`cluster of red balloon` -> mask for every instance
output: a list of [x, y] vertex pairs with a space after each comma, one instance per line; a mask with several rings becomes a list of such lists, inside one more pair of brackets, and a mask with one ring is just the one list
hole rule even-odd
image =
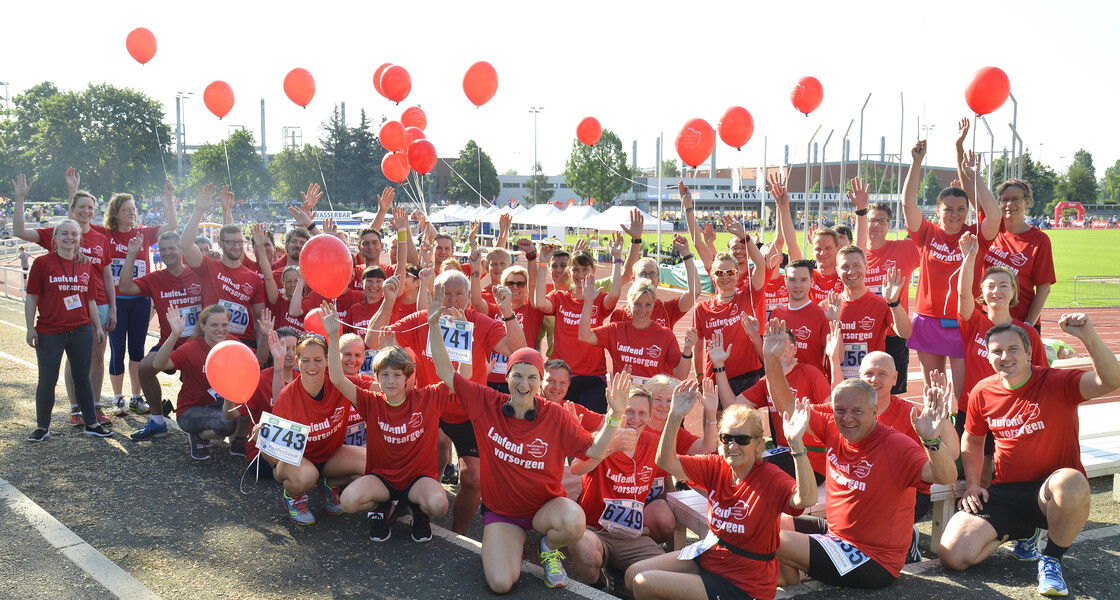
[[410, 107], [404, 111], [400, 121], [388, 121], [381, 127], [378, 136], [383, 147], [390, 151], [382, 158], [382, 170], [386, 177], [392, 181], [399, 183], [406, 179], [411, 169], [422, 174], [428, 174], [434, 166], [437, 158], [435, 146], [426, 138], [423, 128], [427, 125], [426, 113], [419, 107]]
[[222, 397], [236, 404], [245, 404], [255, 392], [259, 378], [260, 367], [256, 357], [249, 347], [237, 340], [226, 340], [212, 347], [207, 356], [205, 363], [206, 377], [213, 390]]
[[1007, 74], [1002, 70], [996, 67], [985, 67], [978, 70], [975, 74], [972, 81], [965, 91], [965, 99], [968, 106], [978, 115], [986, 115], [1000, 108], [1008, 99], [1010, 92], [1010, 83]]

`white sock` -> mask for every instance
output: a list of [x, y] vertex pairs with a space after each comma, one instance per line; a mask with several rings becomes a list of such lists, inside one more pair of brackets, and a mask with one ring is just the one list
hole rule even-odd
[[543, 553], [552, 552], [555, 551], [547, 545], [547, 540], [546, 538], [542, 538], [541, 543], [541, 550], [539, 550]]
[[163, 425], [165, 421], [163, 416], [161, 415], [152, 415], [151, 418], [157, 425]]

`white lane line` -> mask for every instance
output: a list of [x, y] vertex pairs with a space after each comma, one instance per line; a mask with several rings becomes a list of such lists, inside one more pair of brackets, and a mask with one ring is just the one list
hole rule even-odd
[[83, 540], [72, 531], [6, 481], [0, 478], [0, 499], [4, 500], [11, 511], [21, 515], [34, 527], [38, 530], [45, 540], [94, 579], [116, 597], [124, 599], [145, 599], [160, 600], [157, 595]]
[[0, 356], [10, 361], [25, 367], [35, 370], [37, 370], [37, 366], [29, 362], [17, 357], [2, 351], [0, 351]]

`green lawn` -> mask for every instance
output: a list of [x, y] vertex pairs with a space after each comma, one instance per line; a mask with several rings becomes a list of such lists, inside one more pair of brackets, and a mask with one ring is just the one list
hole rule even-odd
[[[1112, 230], [1047, 230], [1053, 246], [1057, 283], [1053, 286], [1046, 307], [1066, 307], [1074, 300], [1074, 276], [1093, 276], [1120, 277], [1120, 261], [1113, 261], [1105, 257], [1107, 248], [1114, 247], [1120, 249], [1120, 229]], [[1081, 306], [1120, 306], [1120, 282], [1112, 287], [1111, 295], [1117, 299], [1079, 300]], [[716, 244], [718, 248], [725, 248], [730, 233], [718, 233]], [[642, 237], [649, 245], [655, 242], [657, 234], [647, 234]], [[662, 243], [668, 245], [671, 241], [671, 235], [662, 233]], [[772, 239], [772, 232], [767, 232], [766, 240]], [[576, 236], [568, 236], [573, 242]]]

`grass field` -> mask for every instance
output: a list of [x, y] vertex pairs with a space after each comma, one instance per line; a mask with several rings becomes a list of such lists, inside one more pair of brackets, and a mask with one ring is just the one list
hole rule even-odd
[[[1047, 301], [1047, 307], [1067, 307], [1074, 299], [1074, 276], [1111, 277], [1120, 278], [1120, 260], [1109, 259], [1109, 248], [1120, 249], [1120, 229], [1110, 230], [1046, 230], [1052, 242], [1057, 280]], [[1120, 306], [1120, 282], [1107, 285], [1106, 298], [1079, 300], [1080, 306]], [[725, 248], [730, 233], [718, 233], [716, 243], [718, 248]], [[657, 234], [644, 234], [643, 239], [650, 244], [656, 242]], [[662, 233], [662, 243], [668, 245], [671, 241], [671, 235]], [[767, 239], [772, 239], [772, 232], [767, 232]], [[1100, 293], [1090, 287], [1090, 292], [1096, 294]], [[570, 241], [574, 241], [575, 236], [568, 236]], [[799, 242], [804, 240], [799, 234]]]

